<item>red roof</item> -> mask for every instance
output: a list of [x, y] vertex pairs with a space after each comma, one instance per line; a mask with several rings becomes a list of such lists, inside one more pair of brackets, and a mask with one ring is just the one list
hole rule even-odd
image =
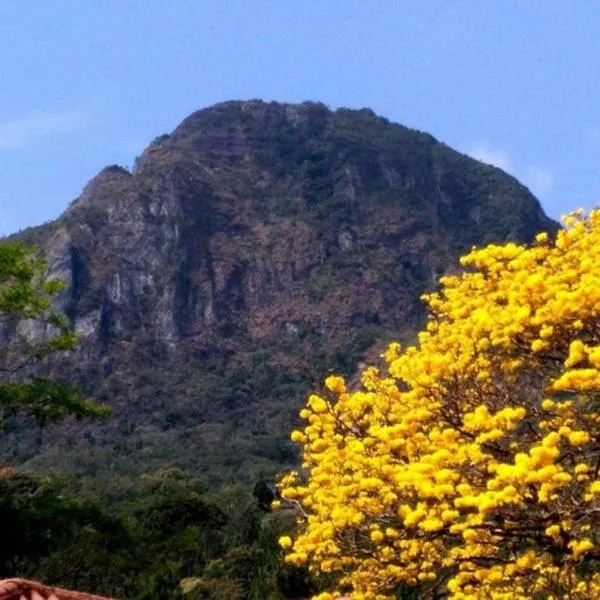
[[11, 579], [0, 580], [0, 600], [116, 600], [113, 599], [85, 593], [71, 591], [43, 585], [39, 582], [15, 578]]

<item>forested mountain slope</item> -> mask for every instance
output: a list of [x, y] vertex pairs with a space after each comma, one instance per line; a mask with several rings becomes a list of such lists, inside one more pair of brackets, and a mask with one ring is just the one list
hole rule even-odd
[[307, 392], [331, 370], [350, 374], [366, 353], [375, 358], [385, 340], [410, 338], [424, 317], [420, 294], [434, 287], [439, 276], [456, 268], [458, 256], [472, 246], [509, 239], [527, 242], [540, 230], [557, 228], [525, 186], [503, 172], [460, 154], [429, 135], [389, 122], [368, 110], [330, 110], [319, 103], [289, 104], [238, 101], [219, 104], [190, 115], [171, 134], [155, 139], [139, 158], [132, 173], [116, 165], [99, 172], [59, 220], [19, 234], [21, 240], [41, 245], [53, 274], [68, 281], [61, 304], [81, 336], [80, 351], [54, 366], [63, 378], [80, 383], [88, 394], [113, 406], [113, 417], [107, 423], [72, 423], [33, 434], [18, 422], [2, 440], [0, 450], [13, 464], [80, 475], [84, 485], [105, 489], [134, 487], [140, 474], [176, 467], [205, 479], [212, 486], [235, 480], [250, 483], [296, 460], [287, 436]]

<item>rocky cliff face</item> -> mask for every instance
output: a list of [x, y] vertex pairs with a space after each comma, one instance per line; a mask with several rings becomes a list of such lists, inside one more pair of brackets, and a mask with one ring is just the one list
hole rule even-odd
[[[80, 352], [63, 367], [66, 377], [82, 382], [90, 393], [114, 405], [115, 416], [109, 425], [85, 426], [85, 435], [71, 427], [45, 433], [47, 445], [35, 447], [31, 440], [16, 442], [15, 458], [29, 461], [33, 467], [58, 462], [61, 470], [128, 474], [169, 464], [204, 473], [218, 482], [236, 476], [252, 476], [294, 459], [284, 438], [305, 393], [329, 369], [351, 372], [366, 351], [387, 339], [410, 337], [424, 316], [419, 297], [442, 274], [455, 268], [457, 256], [472, 246], [509, 239], [527, 241], [539, 230], [556, 228], [527, 189], [505, 173], [461, 155], [430, 136], [386, 121], [367, 110], [330, 110], [317, 103], [290, 105], [252, 101], [223, 103], [190, 115], [171, 134], [155, 139], [138, 160], [133, 174], [115, 165], [102, 170], [58, 221], [23, 235], [43, 246], [54, 274], [69, 282], [60, 302], [81, 336]], [[57, 454], [68, 447], [68, 458]]]

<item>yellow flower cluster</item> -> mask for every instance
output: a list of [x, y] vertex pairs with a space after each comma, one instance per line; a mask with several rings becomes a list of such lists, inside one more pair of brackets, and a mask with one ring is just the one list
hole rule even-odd
[[461, 260], [465, 273], [441, 279], [441, 292], [424, 296], [432, 313], [415, 346], [404, 349], [393, 343], [384, 355], [386, 369], [367, 368], [362, 374], [360, 388], [349, 392], [342, 377], [328, 377], [326, 394], [311, 396], [301, 414], [307, 425], [291, 437], [303, 447], [303, 468], [279, 482], [284, 505], [298, 507], [300, 526], [297, 538], [281, 538], [287, 561], [332, 575], [339, 590], [351, 592], [354, 600], [393, 599], [402, 587], [416, 587], [423, 599], [442, 594], [455, 600], [553, 598], [578, 599], [600, 598], [600, 576], [592, 566], [600, 557], [600, 210], [586, 216], [581, 211], [567, 216], [555, 240], [543, 232], [530, 247], [511, 243], [474, 250]]

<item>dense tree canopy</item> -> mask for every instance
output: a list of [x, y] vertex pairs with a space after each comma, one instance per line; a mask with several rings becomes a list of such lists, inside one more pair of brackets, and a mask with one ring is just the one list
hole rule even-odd
[[53, 354], [73, 350], [78, 337], [73, 333], [65, 316], [55, 312], [52, 303], [53, 298], [63, 287], [62, 282], [45, 278], [45, 265], [36, 255], [34, 250], [15, 243], [0, 244], [0, 425], [4, 423], [7, 417], [17, 414], [25, 414], [33, 417], [43, 424], [50, 421], [55, 421], [69, 414], [77, 416], [101, 416], [106, 414], [107, 410], [81, 398], [78, 392], [71, 387], [40, 377], [37, 368]]
[[311, 396], [301, 414], [308, 424], [291, 435], [303, 448], [302, 471], [285, 476], [280, 485], [284, 504], [297, 506], [301, 525], [298, 537], [279, 540], [292, 564], [308, 564], [313, 570], [332, 574], [339, 591], [351, 591], [354, 600], [394, 599], [400, 591], [421, 598], [485, 599], [600, 598], [600, 398], [600, 209], [587, 214], [577, 213], [564, 218], [565, 227], [552, 239], [542, 232], [531, 247], [511, 243], [476, 249], [462, 259], [464, 273], [442, 278], [440, 292], [425, 296], [432, 313], [415, 346], [403, 350], [395, 343], [385, 354], [386, 369], [366, 368], [359, 389], [349, 392], [342, 377], [328, 377], [324, 394]]

